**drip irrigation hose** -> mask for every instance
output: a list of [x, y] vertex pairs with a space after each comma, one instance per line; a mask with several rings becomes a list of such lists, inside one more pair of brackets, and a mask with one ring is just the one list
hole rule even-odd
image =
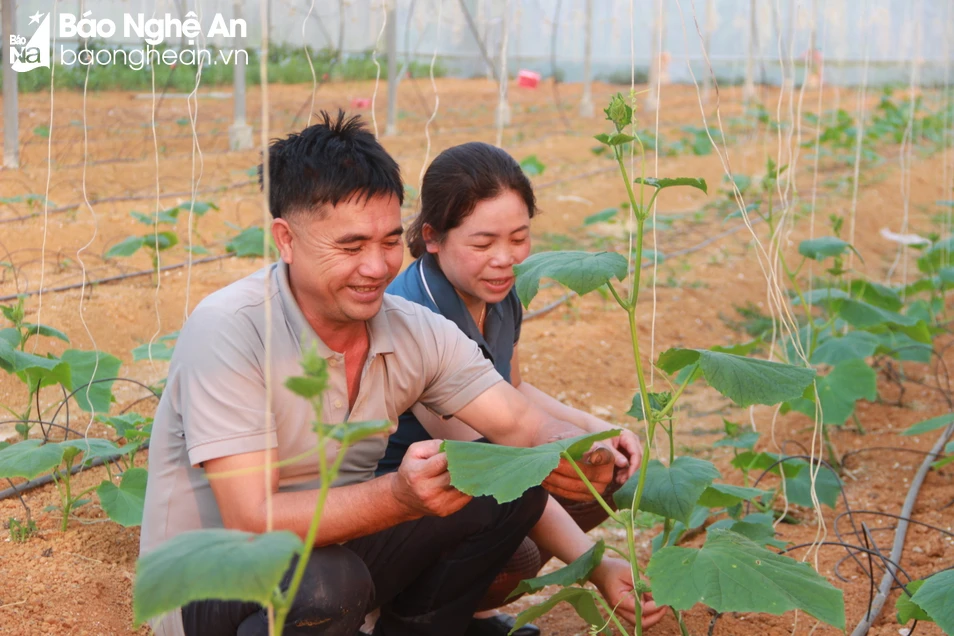
[[892, 566], [900, 561], [908, 527], [908, 522], [922, 485], [934, 461], [940, 457], [942, 450], [954, 431], [954, 424], [947, 426], [932, 448], [929, 456], [925, 458], [913, 479], [899, 516], [899, 521], [889, 558], [884, 560], [889, 565], [885, 574], [882, 578], [877, 594], [872, 602], [871, 609], [859, 622], [850, 636], [865, 636], [881, 612], [891, 590], [892, 582], [896, 578]]

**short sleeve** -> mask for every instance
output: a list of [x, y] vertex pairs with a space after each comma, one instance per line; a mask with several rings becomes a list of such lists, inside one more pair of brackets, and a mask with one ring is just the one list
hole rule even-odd
[[468, 338], [452, 321], [424, 308], [420, 308], [421, 324], [435, 346], [422, 348], [425, 375], [427, 381], [419, 401], [439, 415], [446, 416], [454, 414], [484, 392], [503, 379], [489, 360], [485, 358], [476, 343]]
[[277, 446], [277, 436], [273, 418], [266, 422], [266, 397], [260, 338], [251, 320], [244, 316], [215, 308], [203, 310], [200, 306], [189, 318], [178, 340], [172, 362], [169, 381], [178, 393], [178, 407], [190, 462], [194, 467], [208, 460], [239, 454], [266, 450]]

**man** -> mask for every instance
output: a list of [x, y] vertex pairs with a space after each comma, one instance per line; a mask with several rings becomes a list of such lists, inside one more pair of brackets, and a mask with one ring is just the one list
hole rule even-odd
[[[583, 432], [546, 414], [500, 377], [475, 344], [447, 320], [422, 307], [383, 293], [402, 265], [401, 212], [403, 189], [398, 166], [359, 121], [340, 114], [334, 122], [326, 113], [320, 123], [272, 144], [269, 154], [271, 230], [282, 260], [209, 296], [198, 305], [181, 331], [153, 428], [141, 550], [144, 554], [178, 533], [200, 528], [223, 527], [253, 532], [285, 529], [304, 537], [316, 505], [318, 477], [316, 457], [288, 461], [316, 447], [310, 405], [283, 387], [284, 378], [300, 374], [300, 352], [313, 345], [328, 362], [329, 378], [321, 419], [326, 422], [386, 419], [396, 423], [400, 414], [419, 401], [441, 416], [455, 415], [494, 443], [528, 447]], [[386, 435], [362, 441], [348, 450], [337, 480], [326, 501], [316, 544], [284, 633], [355, 636], [368, 610], [381, 608], [375, 636], [451, 636], [462, 634], [487, 586], [543, 513], [547, 497], [542, 488], [531, 489], [516, 501], [501, 505], [486, 497], [473, 500], [452, 487], [439, 439], [413, 444], [397, 472], [374, 479], [374, 470], [386, 447]], [[202, 636], [267, 634], [266, 612], [253, 603], [202, 600], [165, 617], [154, 626], [160, 635]], [[572, 467], [562, 463], [544, 483], [548, 491], [577, 500], [590, 498]], [[596, 487], [603, 490], [613, 478], [613, 455], [603, 446], [583, 468]], [[277, 467], [263, 474], [267, 458]]]

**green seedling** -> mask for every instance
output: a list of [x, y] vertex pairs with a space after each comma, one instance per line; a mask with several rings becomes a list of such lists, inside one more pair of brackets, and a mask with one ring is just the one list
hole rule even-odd
[[[750, 347], [699, 349], [673, 348], [661, 354], [654, 365], [671, 386], [667, 391], [650, 391], [643, 368], [647, 365], [639, 346], [637, 313], [641, 267], [628, 271], [626, 258], [618, 253], [548, 252], [534, 254], [517, 268], [516, 292], [527, 306], [538, 292], [541, 278], [553, 279], [581, 295], [605, 287], [627, 315], [638, 390], [628, 415], [645, 423], [647, 444], [640, 470], [614, 496], [614, 510], [579, 471], [597, 501], [626, 534], [626, 548], [619, 552], [630, 561], [637, 593], [651, 590], [657, 602], [673, 608], [683, 634], [688, 633], [680, 612], [700, 602], [717, 611], [762, 611], [776, 614], [796, 608], [843, 630], [845, 623], [843, 594], [808, 566], [763, 548], [775, 540], [771, 516], [742, 517], [742, 502], [766, 502], [770, 492], [715, 482], [720, 473], [712, 463], [688, 456], [674, 457], [673, 433], [679, 399], [690, 384], [701, 379], [742, 407], [757, 404], [771, 405], [800, 397], [814, 384], [815, 369], [747, 357]], [[465, 442], [445, 441], [452, 484], [467, 494], [493, 495], [503, 502], [540, 483], [562, 458], [574, 463], [601, 436], [597, 434], [526, 450]], [[643, 149], [639, 137], [631, 134], [633, 112], [628, 100], [617, 94], [604, 111], [615, 130], [595, 136], [615, 157], [635, 219], [634, 262], [643, 261], [645, 229], [657, 196], [670, 187], [691, 187], [707, 193], [706, 181], [696, 178], [630, 178], [622, 145], [632, 143]], [[574, 585], [593, 557], [588, 553], [562, 570], [568, 574], [557, 582], [567, 587], [545, 603], [518, 616], [518, 627], [564, 600], [570, 603], [595, 631], [611, 624], [622, 634], [630, 633], [594, 591]], [[635, 542], [636, 517], [645, 511], [664, 519], [657, 547], [647, 566], [641, 564]], [[726, 526], [710, 530], [703, 548], [684, 548], [673, 544], [685, 533], [701, 526], [711, 514], [726, 515]], [[669, 464], [650, 459], [648, 453], [658, 430], [669, 436]], [[635, 633], [641, 636], [643, 629], [638, 602]], [[619, 290], [613, 280], [623, 281], [632, 276], [627, 290]], [[740, 576], [724, 577], [719, 573], [738, 569]]]

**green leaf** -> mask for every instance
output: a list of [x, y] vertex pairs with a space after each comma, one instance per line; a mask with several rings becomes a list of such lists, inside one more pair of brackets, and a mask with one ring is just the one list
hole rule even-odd
[[913, 425], [900, 434], [907, 436], [913, 436], [944, 428], [954, 421], [954, 413], [949, 413], [940, 416], [919, 422]]
[[[811, 496], [811, 473], [808, 463], [800, 459], [795, 459], [786, 461], [802, 467], [796, 476], [786, 479], [786, 495], [790, 503], [810, 508], [814, 506]], [[819, 502], [833, 509], [837, 506], [837, 501], [841, 492], [841, 482], [837, 475], [825, 466], [821, 465], [818, 470], [815, 481], [815, 492]]]
[[811, 363], [816, 365], [823, 364], [834, 366], [852, 359], [862, 359], [872, 356], [880, 343], [879, 338], [873, 334], [863, 331], [850, 331], [842, 337], [831, 338], [819, 345], [812, 355]]
[[915, 326], [919, 322], [918, 318], [903, 315], [857, 300], [850, 299], [842, 301], [835, 311], [849, 324], [859, 329], [866, 329], [884, 324], [907, 326]]
[[174, 350], [174, 345], [170, 346], [164, 342], [153, 342], [144, 344], [132, 349], [133, 361], [149, 360], [151, 355], [152, 360], [166, 361], [171, 360]]
[[617, 133], [608, 137], [607, 141], [605, 143], [609, 146], [618, 146], [626, 144], [635, 140], [634, 136], [624, 133]]
[[134, 622], [137, 627], [147, 620], [197, 600], [214, 599], [252, 602], [264, 605], [270, 602], [294, 555], [301, 551], [302, 543], [296, 535], [287, 531], [256, 534], [224, 529], [206, 529], [179, 534], [140, 558], [137, 564], [133, 602]]
[[63, 332], [54, 328], [44, 325], [29, 323], [24, 323], [22, 326], [26, 331], [27, 336], [31, 336], [40, 335], [46, 337], [51, 337], [59, 339], [67, 343], [70, 343], [68, 336]]
[[8, 344], [11, 349], [17, 349], [21, 343], [21, 332], [16, 328], [11, 327], [9, 328], [0, 329], [0, 339]]
[[[706, 489], [720, 474], [717, 468], [710, 462], [689, 456], [680, 456], [668, 467], [657, 460], [651, 460], [646, 473], [646, 479], [639, 509], [650, 512], [688, 524], [690, 516], [699, 498]], [[632, 507], [640, 475], [636, 473], [614, 494], [614, 501], [620, 509], [628, 509]]]
[[[817, 288], [803, 294], [804, 302], [812, 305], [829, 302], [836, 300], [843, 300], [851, 298], [849, 294], [841, 288]], [[792, 304], [796, 306], [801, 305], [801, 299], [797, 297], [792, 299]]]
[[187, 252], [191, 253], [195, 255], [205, 255], [209, 254], [209, 250], [204, 247], [200, 245], [193, 244], [192, 246], [188, 246], [185, 248]]
[[88, 464], [95, 459], [106, 459], [127, 454], [134, 449], [128, 445], [120, 447], [115, 443], [105, 439], [97, 438], [84, 438], [80, 439], [75, 439], [59, 442], [59, 444], [67, 453], [71, 450], [75, 450], [77, 454], [83, 453], [83, 464]]
[[583, 221], [583, 226], [588, 226], [594, 224], [608, 221], [614, 218], [618, 213], [618, 208], [608, 208], [586, 217]]
[[897, 290], [882, 284], [870, 281], [866, 281], [861, 279], [856, 279], [851, 282], [849, 286], [852, 296], [857, 297], [873, 305], [892, 311], [899, 311], [903, 306], [900, 296]]
[[946, 239], [938, 242], [923, 252], [917, 262], [918, 268], [925, 273], [934, 273], [944, 265], [949, 264], [953, 261], [951, 252], [954, 251], [954, 237], [949, 237]]
[[492, 495], [500, 504], [517, 499], [527, 490], [542, 483], [557, 466], [562, 452], [566, 451], [577, 460], [596, 442], [620, 434], [618, 429], [593, 434], [575, 437], [530, 448], [521, 448], [485, 443], [445, 440], [440, 447], [447, 455], [451, 484], [460, 491], [473, 496]]
[[22, 380], [33, 390], [55, 384], [62, 384], [70, 389], [70, 366], [68, 362], [54, 357], [43, 357], [21, 351], [17, 349], [8, 342], [6, 338], [0, 338], [0, 368], [8, 372], [20, 375]]
[[285, 386], [293, 393], [307, 399], [318, 397], [324, 392], [327, 387], [327, 378], [322, 378], [299, 376], [290, 377], [285, 380]]
[[64, 449], [57, 444], [43, 444], [41, 439], [28, 439], [0, 449], [0, 478], [6, 478], [21, 477], [29, 480], [51, 471], [61, 463], [63, 457]]
[[[898, 623], [904, 625], [913, 619], [920, 621], [928, 621], [933, 622], [933, 619], [922, 609], [912, 601], [908, 594], [902, 593], [898, 598], [895, 605]], [[906, 589], [912, 596], [924, 584], [924, 580], [915, 580], [907, 584]]]
[[689, 177], [669, 178], [656, 178], [649, 177], [645, 178], [635, 178], [634, 183], [638, 184], [643, 183], [651, 187], [661, 190], [665, 188], [679, 186], [687, 186], [695, 188], [707, 194], [707, 186], [706, 181], [702, 178]]
[[344, 447], [350, 446], [366, 438], [376, 435], [387, 433], [391, 427], [391, 423], [387, 420], [373, 420], [375, 421], [344, 422], [333, 427], [331, 431], [331, 437], [336, 440]]
[[517, 276], [516, 289], [521, 302], [527, 307], [538, 292], [540, 279], [545, 277], [553, 279], [569, 288], [578, 294], [583, 295], [606, 284], [614, 277], [621, 281], [627, 276], [627, 259], [619, 254], [610, 252], [590, 253], [578, 251], [554, 251], [535, 254], [526, 259], [523, 263], [515, 266], [514, 270]]
[[698, 500], [698, 504], [710, 508], [729, 507], [740, 503], [744, 501], [750, 501], [770, 495], [770, 492], [754, 488], [744, 487], [721, 483], [711, 483], [703, 492]]
[[[758, 523], [746, 520], [736, 521], [730, 519], [726, 519], [721, 521], [731, 522], [722, 527], [746, 537], [761, 546], [768, 545], [780, 549], [784, 549], [787, 544], [775, 538], [775, 531], [771, 522], [767, 523]], [[717, 528], [716, 523], [709, 528]], [[753, 515], [748, 515], [747, 519]]]
[[748, 451], [740, 453], [733, 458], [731, 464], [735, 467], [746, 472], [756, 470], [763, 471], [768, 470], [774, 474], [779, 475], [784, 471], [786, 478], [791, 478], [797, 476], [807, 464], [795, 464], [793, 459], [780, 464], [776, 463], [781, 459], [779, 455], [764, 452], [758, 453]]
[[697, 361], [709, 385], [742, 407], [758, 404], [772, 405], [799, 397], [812, 382], [816, 374], [813, 369], [702, 349], [684, 349], [672, 348], [660, 355], [658, 366], [667, 373], [672, 373]]
[[529, 177], [537, 176], [543, 174], [546, 166], [538, 159], [536, 155], [531, 155], [520, 162], [520, 167], [525, 174]]
[[925, 363], [930, 363], [933, 353], [933, 346], [927, 343], [919, 342], [906, 334], [894, 331], [877, 334], [880, 344], [876, 353], [886, 353], [901, 361], [913, 361]]
[[260, 227], [256, 226], [245, 229], [228, 241], [225, 245], [227, 252], [235, 254], [238, 257], [262, 257], [264, 254], [264, 230]]
[[[221, 209], [213, 202], [206, 202], [196, 201], [191, 207], [193, 214], [202, 217], [210, 210], [217, 210]], [[191, 205], [187, 203], [179, 207], [188, 213]]]
[[[839, 364], [826, 376], [818, 378], [816, 383], [818, 401], [821, 405], [822, 413], [822, 423], [827, 424], [842, 425], [854, 413], [856, 401], [862, 399], [873, 401], [877, 399], [877, 373], [862, 360], [855, 358]], [[801, 398], [790, 401], [792, 408], [811, 417], [815, 417], [816, 404], [814, 400]]]
[[147, 471], [142, 468], [131, 468], [123, 473], [121, 483], [118, 487], [110, 481], [103, 481], [97, 490], [101, 505], [111, 520], [125, 527], [140, 526], [142, 521], [147, 478]]
[[954, 590], [954, 570], [945, 570], [928, 577], [916, 592], [912, 595], [911, 601], [925, 611], [946, 634], [954, 634], [954, 603], [952, 603], [952, 590]]
[[677, 610], [688, 610], [700, 601], [718, 612], [760, 612], [778, 615], [790, 610], [799, 609], [830, 625], [843, 630], [845, 626], [844, 594], [807, 565], [769, 551], [744, 536], [722, 529], [710, 530], [702, 549], [667, 547], [652, 556], [647, 570], [655, 601], [661, 605], [668, 605]]
[[173, 231], [164, 231], [153, 234], [147, 234], [142, 237], [142, 243], [144, 247], [157, 251], [163, 251], [176, 245], [179, 241], [177, 234]]
[[727, 436], [713, 443], [713, 447], [727, 447], [751, 450], [757, 442], [760, 437], [760, 433], [753, 431], [747, 431], [733, 437]]
[[558, 585], [565, 588], [586, 582], [595, 568], [601, 563], [605, 548], [604, 540], [598, 540], [595, 545], [571, 563], [562, 568], [540, 577], [522, 580], [514, 590], [507, 598], [529, 593], [534, 593], [550, 585]]
[[117, 378], [122, 360], [106, 352], [74, 350], [71, 349], [63, 352], [62, 359], [70, 364], [71, 374], [71, 390], [78, 390], [74, 396], [81, 409], [87, 412], [108, 412], [112, 401], [112, 393], [113, 379]]
[[827, 236], [803, 241], [799, 244], [798, 251], [800, 255], [817, 261], [821, 261], [827, 258], [839, 256], [851, 247], [849, 243], [837, 237], [831, 236]]
[[580, 617], [590, 625], [602, 625], [606, 622], [597, 608], [593, 596], [599, 592], [577, 587], [569, 587], [561, 590], [542, 603], [531, 607], [525, 610], [518, 615], [513, 629], [516, 629], [541, 617], [550, 611], [561, 602], [567, 602], [572, 606]]
[[111, 259], [117, 257], [129, 257], [145, 245], [142, 237], [135, 236], [131, 236], [112, 246], [104, 255], [104, 259]]
[[96, 420], [109, 426], [114, 429], [118, 437], [125, 439], [130, 432], [142, 430], [148, 425], [152, 423], [152, 418], [146, 418], [137, 413], [125, 413], [114, 416], [110, 416], [102, 414], [96, 416]]
[[[657, 412], [664, 408], [670, 402], [672, 397], [670, 392], [652, 392], [648, 394], [651, 410]], [[644, 420], [643, 406], [641, 393], [637, 392], [634, 396], [632, 402], [631, 407], [626, 414], [640, 421]]]

